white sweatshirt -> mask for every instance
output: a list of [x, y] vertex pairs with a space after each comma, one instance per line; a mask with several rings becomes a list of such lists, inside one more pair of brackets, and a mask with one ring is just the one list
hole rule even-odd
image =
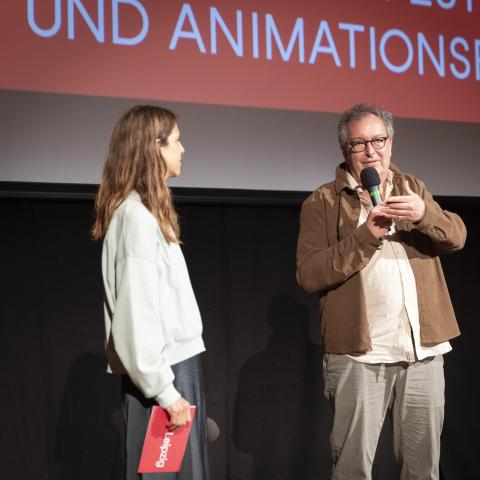
[[161, 406], [168, 407], [180, 396], [173, 384], [174, 375], [170, 366], [193, 356], [205, 350], [202, 338], [202, 322], [182, 252], [178, 244], [167, 243], [155, 218], [143, 204], [137, 192], [132, 190], [127, 198], [116, 210], [109, 225], [103, 244], [102, 259], [102, 270], [105, 293], [104, 309], [105, 313], [106, 345], [109, 372], [128, 374], [132, 381], [147, 398], [154, 397]]

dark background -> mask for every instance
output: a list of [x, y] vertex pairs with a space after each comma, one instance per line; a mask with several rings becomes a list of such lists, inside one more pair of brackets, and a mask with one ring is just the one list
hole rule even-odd
[[[328, 439], [331, 417], [329, 406], [323, 396], [322, 349], [319, 338], [315, 295], [306, 295], [295, 283], [295, 255], [300, 203], [307, 193], [175, 189], [174, 193], [182, 226], [183, 248], [204, 323], [207, 352], [202, 356], [206, 386], [208, 413], [220, 426], [221, 436], [210, 447], [212, 480], [267, 480], [328, 479], [330, 466]], [[58, 192], [52, 186], [1, 184], [0, 189], [1, 247], [2, 261], [0, 316], [0, 477], [11, 480], [66, 479], [122, 479], [123, 461], [121, 397], [119, 379], [105, 373], [106, 361], [103, 352], [103, 322], [100, 262], [101, 244], [88, 238], [94, 219], [94, 186], [63, 185]], [[478, 407], [480, 391], [476, 366], [480, 328], [478, 324], [480, 200], [475, 197], [439, 197], [442, 206], [460, 214], [468, 227], [468, 239], [464, 251], [442, 259], [447, 280], [463, 335], [452, 342], [454, 350], [445, 357], [447, 403], [441, 462], [443, 479], [455, 480], [480, 479], [477, 457], [480, 426]], [[374, 471], [375, 480], [398, 479], [387, 422], [380, 441]]]

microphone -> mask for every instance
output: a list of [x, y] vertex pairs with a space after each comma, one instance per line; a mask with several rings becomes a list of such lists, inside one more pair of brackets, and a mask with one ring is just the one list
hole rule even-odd
[[379, 186], [380, 184], [380, 179], [379, 175], [377, 171], [374, 167], [367, 167], [361, 171], [360, 176], [361, 181], [362, 185], [368, 192], [370, 196], [373, 206], [381, 204], [382, 200]]
[[214, 420], [207, 416], [206, 420], [207, 438], [208, 442], [212, 442], [216, 440], [219, 436], [220, 434], [220, 430], [217, 424]]

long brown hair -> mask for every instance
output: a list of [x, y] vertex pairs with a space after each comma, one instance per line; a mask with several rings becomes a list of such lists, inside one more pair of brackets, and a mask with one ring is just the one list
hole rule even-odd
[[99, 239], [105, 235], [114, 212], [132, 190], [136, 190], [147, 209], [154, 215], [165, 238], [170, 243], [179, 243], [179, 228], [177, 216], [173, 206], [170, 190], [166, 182], [166, 165], [156, 141], [158, 139], [161, 145], [166, 145], [169, 137], [177, 122], [176, 114], [165, 108], [148, 105], [139, 105], [131, 108], [120, 118], [113, 131], [101, 183], [96, 198], [96, 221], [92, 229], [92, 238]]

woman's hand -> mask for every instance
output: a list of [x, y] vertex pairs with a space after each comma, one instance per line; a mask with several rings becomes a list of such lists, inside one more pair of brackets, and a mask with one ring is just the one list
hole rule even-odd
[[190, 405], [188, 401], [182, 397], [179, 397], [176, 401], [166, 408], [166, 410], [169, 414], [170, 420], [167, 426], [171, 431], [184, 426], [190, 422], [191, 422], [191, 416]]

